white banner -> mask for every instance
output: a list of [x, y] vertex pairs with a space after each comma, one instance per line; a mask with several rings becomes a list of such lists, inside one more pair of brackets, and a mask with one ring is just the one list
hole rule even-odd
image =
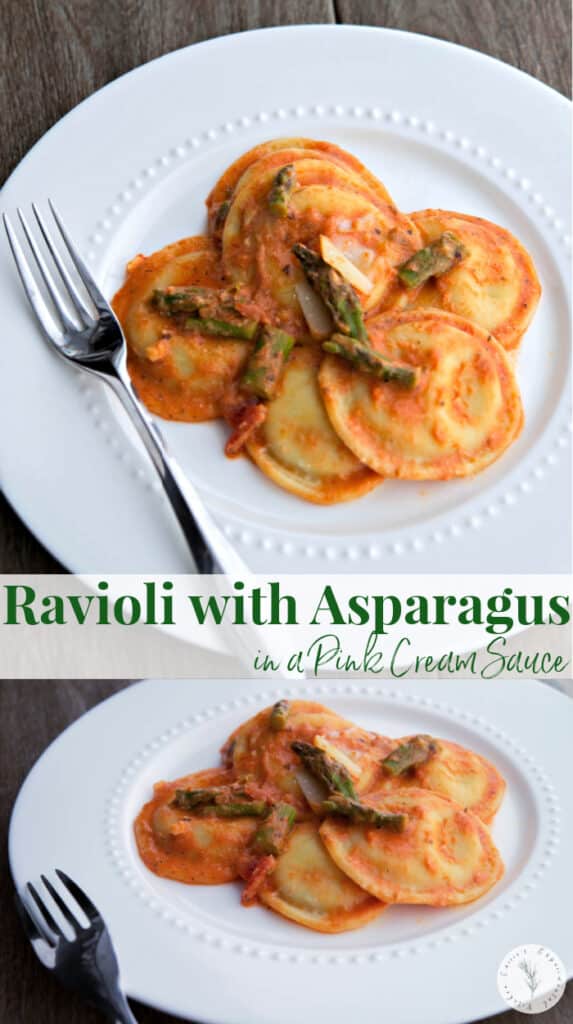
[[295, 678], [339, 675], [414, 678], [474, 677], [485, 679], [528, 677], [566, 679], [571, 677], [570, 577], [564, 576], [388, 576], [350, 575], [250, 577], [248, 581], [212, 576], [0, 576], [0, 677], [5, 678], [114, 678], [258, 675]]

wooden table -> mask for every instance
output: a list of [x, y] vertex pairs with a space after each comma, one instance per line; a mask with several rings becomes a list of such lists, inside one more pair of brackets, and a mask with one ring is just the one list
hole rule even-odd
[[[3, 140], [0, 162], [0, 177], [3, 181], [32, 144], [56, 121], [83, 98], [126, 71], [173, 49], [221, 34], [277, 24], [335, 22], [385, 26], [424, 33], [476, 48], [529, 72], [565, 94], [570, 95], [569, 47], [570, 25], [569, 0], [387, 0], [169, 0], [4, 0], [0, 17], [0, 103]], [[23, 778], [43, 749], [67, 724], [126, 683], [80, 682], [0, 683], [0, 825], [5, 835], [10, 809]], [[0, 883], [3, 908], [0, 974], [0, 1024], [95, 1024], [100, 1018], [64, 991], [40, 968], [23, 938], [13, 907], [8, 873], [4, 863]], [[61, 567], [29, 533], [9, 505], [0, 498], [0, 572], [55, 572]], [[573, 989], [571, 985], [561, 1003], [542, 1017], [543, 1024], [564, 1024], [573, 1020]], [[141, 1006], [134, 1009], [142, 1024], [167, 1024], [174, 1019]], [[495, 1018], [496, 1024], [523, 1024], [523, 1016], [509, 1011]]]

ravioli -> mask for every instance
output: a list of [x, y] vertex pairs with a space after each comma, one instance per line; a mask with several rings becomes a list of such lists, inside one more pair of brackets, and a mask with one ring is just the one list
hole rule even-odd
[[396, 267], [420, 247], [420, 237], [412, 222], [389, 205], [375, 204], [363, 195], [337, 186], [336, 170], [325, 170], [327, 184], [295, 185], [288, 204], [288, 216], [278, 219], [269, 208], [268, 197], [276, 172], [272, 169], [242, 188], [231, 203], [222, 236], [222, 256], [225, 272], [233, 283], [249, 289], [256, 303], [273, 314], [280, 325], [300, 337], [308, 333], [295, 288], [305, 277], [292, 249], [297, 242], [317, 251], [321, 234], [325, 235], [368, 277], [374, 287], [368, 296], [362, 296], [365, 311], [379, 308], [398, 287]]
[[276, 138], [258, 145], [245, 153], [226, 169], [213, 188], [206, 201], [211, 226], [220, 204], [231, 198], [240, 180], [248, 169], [258, 162], [273, 153], [284, 150], [309, 150], [322, 156], [325, 160], [347, 168], [360, 176], [366, 186], [378, 195], [385, 202], [393, 206], [392, 200], [384, 184], [361, 163], [356, 157], [332, 143], [304, 138]]
[[125, 333], [129, 351], [129, 371], [139, 395], [150, 410], [166, 419], [195, 422], [213, 419], [221, 415], [221, 404], [225, 391], [243, 367], [250, 348], [249, 343], [188, 332], [152, 308], [149, 301], [154, 290], [174, 285], [191, 285], [222, 289], [224, 283], [216, 251], [207, 238], [200, 236], [182, 240], [147, 257], [138, 257], [130, 266], [125, 284], [115, 298], [113, 306]]
[[483, 329], [458, 316], [434, 308], [379, 315], [368, 321], [369, 336], [374, 349], [394, 360], [420, 368], [419, 382], [410, 390], [382, 382], [356, 370], [336, 356], [327, 356], [320, 367], [319, 382], [328, 417], [337, 434], [358, 459], [383, 476], [415, 480], [447, 479], [472, 475], [492, 464], [518, 435], [524, 420], [518, 385], [507, 355], [497, 341]]
[[370, 788], [377, 776], [380, 760], [392, 749], [393, 741], [362, 729], [320, 704], [307, 701], [291, 701], [284, 729], [274, 732], [270, 726], [271, 708], [266, 708], [235, 730], [223, 748], [223, 756], [226, 764], [233, 769], [237, 777], [250, 776], [274, 790], [278, 796], [293, 805], [299, 814], [309, 815], [309, 808], [296, 779], [296, 772], [302, 768], [299, 756], [290, 748], [294, 740], [312, 743], [318, 735], [323, 737], [358, 767], [359, 773], [353, 780], [356, 791], [360, 793]]
[[280, 169], [287, 165], [292, 165], [297, 187], [317, 184], [340, 188], [359, 194], [384, 210], [391, 204], [384, 190], [366, 181], [363, 174], [343, 163], [329, 158], [318, 150], [299, 148], [286, 148], [272, 151], [249, 167], [240, 178], [235, 188], [230, 213], [244, 190], [251, 194], [260, 188], [262, 201], [266, 203], [269, 185]]
[[252, 818], [221, 819], [213, 817], [194, 816], [183, 810], [171, 807], [170, 802], [177, 788], [196, 788], [225, 785], [233, 781], [233, 773], [220, 769], [207, 769], [169, 783], [161, 782], [155, 786], [153, 799], [144, 806], [135, 821], [134, 830], [139, 854], [149, 870], [162, 877], [190, 884], [219, 884], [229, 882], [239, 877], [238, 865], [241, 855], [256, 829], [258, 822]]
[[386, 903], [424, 904], [434, 906], [446, 906], [470, 903], [482, 896], [501, 878], [504, 869], [501, 857], [487, 828], [477, 816], [464, 810], [452, 800], [425, 789], [409, 788], [386, 794], [367, 795], [364, 802], [382, 811], [407, 815], [406, 827], [402, 833], [350, 824], [341, 819], [328, 819], [320, 826], [320, 835], [332, 859], [361, 888]]
[[367, 493], [381, 483], [381, 477], [361, 463], [337, 436], [326, 413], [318, 385], [318, 369], [322, 358], [319, 350], [312, 346], [302, 346], [294, 349], [280, 381], [276, 396], [269, 402], [266, 419], [247, 442], [246, 448], [250, 457], [264, 474], [280, 487], [309, 501], [319, 504], [327, 504], [353, 499]]
[[[499, 808], [505, 792], [505, 781], [493, 764], [481, 755], [450, 741], [437, 739], [438, 750], [428, 760], [394, 777], [382, 769], [380, 777], [374, 784], [373, 792], [379, 793], [412, 787], [428, 789], [454, 800], [463, 808], [475, 814], [486, 824], [490, 823]], [[408, 741], [410, 737], [394, 740], [395, 747]]]
[[317, 823], [309, 821], [295, 826], [288, 839], [284, 850], [278, 858], [274, 871], [267, 879], [259, 892], [261, 902], [279, 914], [305, 927], [321, 932], [334, 933], [356, 929], [380, 915], [385, 908], [384, 904], [364, 891], [337, 867], [327, 852], [320, 838]]
[[406, 289], [400, 295], [400, 302], [405, 306], [436, 305], [445, 310], [465, 317], [487, 330], [508, 350], [516, 348], [531, 321], [541, 294], [541, 287], [532, 259], [521, 243], [507, 230], [485, 219], [448, 211], [430, 209], [412, 214], [412, 219], [420, 231], [426, 245], [446, 231], [452, 232], [463, 244], [465, 251], [464, 259], [453, 268], [410, 295]]

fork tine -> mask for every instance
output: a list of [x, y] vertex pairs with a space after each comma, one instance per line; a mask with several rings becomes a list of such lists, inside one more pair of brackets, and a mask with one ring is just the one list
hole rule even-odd
[[106, 311], [109, 309], [109, 305], [97, 286], [95, 281], [74, 246], [58, 212], [50, 198], [48, 200], [49, 205], [55, 221], [57, 225], [78, 273], [82, 280], [87, 291], [98, 310], [103, 306]]
[[35, 903], [40, 913], [42, 919], [57, 937], [64, 938], [63, 933], [61, 928], [52, 915], [41, 897], [32, 883], [28, 882], [27, 888]]
[[20, 222], [42, 278], [52, 300], [62, 324], [66, 331], [78, 331], [78, 326], [70, 317], [50, 271], [39, 248], [21, 209], [17, 209]]
[[67, 289], [76, 311], [84, 321], [86, 326], [94, 323], [94, 319], [93, 310], [90, 310], [78, 290], [49, 233], [44, 220], [36, 204], [32, 202], [32, 209], [41, 232], [47, 247], [57, 268], [61, 278]]
[[22, 896], [17, 892], [15, 892], [15, 905], [20, 919], [29, 940], [32, 943], [39, 939], [44, 940], [51, 949], [55, 948], [55, 941], [53, 935], [44, 927], [42, 929], [40, 923], [32, 913]]
[[60, 869], [56, 869], [56, 874], [66, 888], [74, 898], [82, 910], [92, 922], [101, 920], [101, 916], [98, 910], [78, 884], [74, 881]]
[[9, 243], [25, 293], [44, 331], [55, 345], [60, 345], [63, 340], [63, 336], [61, 328], [56, 322], [37, 284], [8, 216], [4, 212], [3, 219]]
[[41, 880], [64, 917], [68, 923], [76, 932], [81, 929], [81, 926], [70, 909], [69, 908], [60, 895], [45, 875], [41, 875]]

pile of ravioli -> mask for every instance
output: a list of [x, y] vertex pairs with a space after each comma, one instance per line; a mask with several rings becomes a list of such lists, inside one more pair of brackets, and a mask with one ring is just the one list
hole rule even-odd
[[[512, 358], [533, 316], [541, 291], [533, 262], [521, 243], [502, 226], [462, 213], [429, 209], [407, 215], [397, 209], [384, 185], [353, 156], [332, 143], [298, 138], [273, 140], [251, 149], [227, 169], [208, 196], [208, 233], [203, 236], [183, 239], [149, 256], [138, 256], [128, 265], [127, 280], [113, 302], [128, 342], [130, 374], [141, 397], [151, 411], [165, 418], [196, 423], [223, 417], [226, 395], [244, 368], [253, 343], [216, 337], [182, 328], [152, 307], [153, 290], [185, 285], [238, 289], [262, 321], [290, 332], [296, 341], [264, 420], [245, 441], [246, 454], [270, 480], [285, 490], [313, 503], [328, 504], [356, 498], [378, 486], [384, 479], [443, 480], [476, 474], [494, 462], [517, 437], [523, 424], [523, 410]], [[312, 339], [295, 290], [304, 275], [292, 247], [299, 242], [317, 252], [323, 235], [370, 281], [369, 293], [360, 295], [370, 345], [381, 355], [418, 369], [417, 385], [410, 390], [366, 374], [336, 355], [323, 353], [321, 342]], [[450, 270], [411, 289], [402, 284], [398, 267], [445, 232], [452, 232], [463, 245], [465, 257]], [[269, 193], [279, 171], [292, 165], [295, 181], [287, 218], [276, 218], [269, 209]]]
[[[143, 807], [134, 824], [138, 851], [147, 868], [159, 876], [190, 884], [221, 884], [245, 877], [242, 867], [258, 823], [250, 817], [223, 818], [190, 812], [172, 805], [176, 790], [236, 784], [250, 785], [271, 804], [278, 801], [291, 805], [297, 816], [277, 856], [267, 858], [257, 883], [256, 899], [271, 910], [307, 928], [330, 934], [355, 929], [378, 917], [390, 904], [412, 904], [444, 907], [469, 903], [484, 895], [503, 876], [504, 864], [488, 829], [503, 799], [505, 783], [497, 769], [485, 758], [450, 741], [435, 739], [431, 758], [397, 776], [388, 774], [381, 762], [404, 741], [366, 731], [317, 702], [289, 701], [287, 719], [279, 732], [271, 726], [272, 707], [264, 709], [235, 730], [222, 749], [222, 766], [155, 785], [153, 798]], [[386, 813], [406, 816], [403, 831], [395, 832], [313, 812], [298, 782], [300, 760], [291, 745], [297, 741], [318, 746], [341, 764], [351, 768], [359, 803]]]

